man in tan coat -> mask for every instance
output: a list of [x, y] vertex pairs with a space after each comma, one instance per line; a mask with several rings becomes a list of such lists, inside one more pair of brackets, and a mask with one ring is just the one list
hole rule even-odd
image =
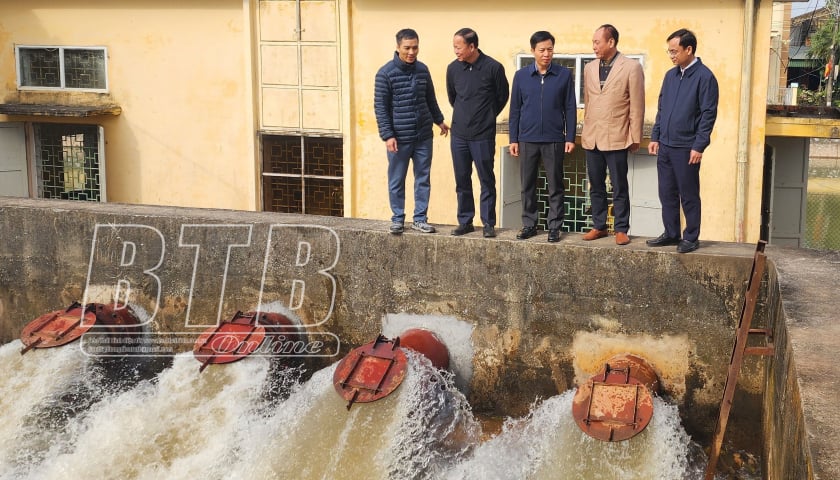
[[592, 209], [593, 228], [583, 236], [584, 240], [594, 240], [607, 236], [607, 213], [608, 203], [606, 187], [606, 175], [608, 170], [613, 192], [613, 203], [615, 240], [618, 245], [625, 245], [631, 242], [628, 236], [630, 210], [628, 178], [628, 152], [635, 152], [639, 147], [642, 137], [644, 113], [644, 76], [641, 64], [637, 61], [623, 56], [617, 49], [619, 34], [614, 26], [606, 24], [598, 28], [593, 35], [593, 50], [597, 59], [584, 66], [584, 122], [581, 137], [586, 156], [587, 170], [590, 186], [590, 197]]

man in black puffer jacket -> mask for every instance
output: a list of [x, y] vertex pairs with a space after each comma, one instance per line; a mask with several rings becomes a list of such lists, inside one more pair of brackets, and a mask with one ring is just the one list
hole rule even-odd
[[431, 77], [427, 66], [416, 59], [419, 49], [419, 36], [413, 29], [403, 29], [396, 33], [397, 49], [392, 60], [379, 69], [375, 78], [374, 107], [380, 136], [386, 145], [388, 161], [388, 177], [389, 199], [392, 213], [390, 233], [401, 234], [404, 228], [405, 212], [405, 183], [409, 161], [413, 159], [413, 170], [415, 181], [414, 195], [415, 205], [412, 229], [425, 233], [435, 233], [435, 228], [428, 223], [427, 213], [430, 193], [430, 171], [432, 158], [433, 136], [432, 124], [438, 124], [444, 137], [448, 134], [449, 128], [438, 105]]

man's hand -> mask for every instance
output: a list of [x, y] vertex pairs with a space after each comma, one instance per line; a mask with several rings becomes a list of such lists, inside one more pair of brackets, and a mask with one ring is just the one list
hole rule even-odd
[[699, 164], [701, 161], [702, 157], [702, 153], [691, 149], [690, 156], [688, 164]]
[[658, 154], [659, 146], [659, 142], [654, 141], [650, 141], [648, 147], [648, 153], [652, 155], [656, 155]]
[[509, 146], [509, 151], [512, 156], [518, 157], [519, 155], [519, 147], [518, 143], [511, 143]]
[[386, 140], [386, 148], [388, 152], [395, 153], [398, 151], [396, 138], [393, 138], [393, 137]]
[[445, 122], [442, 122], [438, 125], [441, 131], [440, 134], [441, 135], [445, 137], [448, 136], [448, 135], [450, 128]]
[[638, 143], [632, 143], [629, 147], [628, 149], [630, 153], [634, 153], [639, 150], [640, 144]]
[[565, 153], [572, 153], [575, 147], [575, 143], [571, 142], [566, 142], [565, 145]]

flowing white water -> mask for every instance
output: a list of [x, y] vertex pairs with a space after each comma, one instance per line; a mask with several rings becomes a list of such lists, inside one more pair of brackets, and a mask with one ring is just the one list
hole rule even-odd
[[645, 431], [627, 442], [605, 444], [580, 433], [571, 416], [572, 391], [553, 397], [534, 407], [526, 418], [507, 421], [501, 434], [480, 444], [480, 428], [462, 394], [454, 388], [452, 377], [435, 370], [424, 357], [408, 351], [409, 367], [405, 380], [394, 394], [371, 404], [356, 404], [347, 412], [346, 402], [335, 393], [331, 380], [336, 365], [318, 371], [304, 384], [295, 383], [301, 371], [279, 369], [266, 357], [251, 357], [229, 365], [212, 365], [199, 375], [199, 363], [188, 353], [176, 356], [172, 365], [154, 377], [112, 387], [87, 358], [72, 346], [33, 351], [22, 357], [18, 352], [22, 345], [17, 341], [0, 347], [0, 361], [7, 373], [0, 381], [0, 479], [227, 479], [325, 479], [358, 478], [381, 479], [612, 479], [695, 479], [703, 476], [689, 467], [689, 439], [680, 425], [677, 408], [657, 398], [652, 421]]
[[654, 415], [646, 429], [628, 441], [611, 443], [597, 440], [586, 435], [577, 427], [571, 414], [574, 391], [568, 391], [561, 395], [550, 398], [534, 408], [526, 418], [506, 421], [501, 433], [480, 446], [470, 460], [455, 467], [449, 475], [449, 479], [502, 479], [635, 480], [670, 480], [698, 478], [697, 473], [689, 473], [689, 438], [680, 425], [677, 408], [658, 397], [654, 398]]
[[4, 373], [0, 378], [0, 473], [7, 473], [14, 470], [16, 464], [26, 461], [26, 452], [21, 452], [21, 444], [39, 433], [39, 429], [30, 418], [30, 409], [68, 390], [76, 379], [84, 377], [85, 358], [78, 348], [55, 349], [54, 351], [34, 350], [25, 355], [19, 354], [24, 345], [18, 339], [0, 347], [0, 360]]

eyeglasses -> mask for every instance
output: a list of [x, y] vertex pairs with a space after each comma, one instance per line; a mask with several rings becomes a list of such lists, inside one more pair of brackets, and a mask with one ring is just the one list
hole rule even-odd
[[677, 56], [679, 52], [678, 50], [666, 50], [666, 53], [670, 56], [668, 57], [672, 57], [672, 58]]

